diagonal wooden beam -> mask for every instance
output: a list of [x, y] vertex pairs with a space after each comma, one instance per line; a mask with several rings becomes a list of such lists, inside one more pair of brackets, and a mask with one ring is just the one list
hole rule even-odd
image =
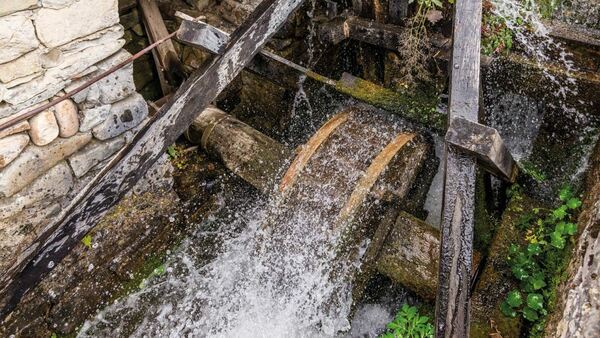
[[[462, 151], [447, 143], [446, 150], [444, 193], [444, 201], [441, 230], [442, 234], [440, 252], [438, 286], [436, 301], [436, 337], [469, 337], [470, 283], [472, 261], [475, 193], [476, 161], [475, 157]], [[451, 81], [450, 86], [449, 119], [460, 118], [474, 122], [478, 121], [480, 90], [480, 49], [482, 9], [482, 0], [458, 0], [455, 5], [452, 56], [450, 65]]]
[[60, 220], [48, 228], [31, 248], [40, 248], [27, 257], [25, 267], [18, 267], [16, 274], [5, 276], [0, 281], [0, 318], [5, 317], [27, 291], [35, 286], [46, 274], [50, 272], [107, 211], [121, 199], [164, 153], [168, 145], [172, 144], [192, 122], [196, 115], [203, 111], [237, 75], [302, 2], [302, 0], [264, 0], [241, 26], [232, 34], [230, 42], [222, 55], [215, 56], [202, 68], [196, 71], [192, 75], [176, 92], [173, 97], [137, 135], [129, 145], [117, 154], [116, 158], [104, 169], [92, 181], [61, 214]]

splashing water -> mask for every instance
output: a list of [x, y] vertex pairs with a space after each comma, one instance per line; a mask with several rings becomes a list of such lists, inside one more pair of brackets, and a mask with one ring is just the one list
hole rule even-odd
[[[221, 223], [212, 233], [229, 233], [221, 249], [207, 265], [198, 258], [205, 251], [215, 251], [213, 247], [202, 247], [197, 238], [188, 239], [169, 263], [166, 275], [156, 279], [143, 289], [111, 305], [83, 326], [80, 337], [102, 336], [167, 337], [193, 336], [228, 337], [330, 337], [350, 328], [349, 317], [352, 305], [352, 273], [360, 269], [360, 261], [369, 240], [362, 240], [351, 259], [340, 259], [338, 248], [344, 240], [344, 231], [336, 226], [337, 216], [358, 181], [363, 175], [361, 168], [404, 128], [398, 124], [389, 123], [388, 117], [373, 120], [373, 113], [363, 115], [374, 123], [368, 125], [349, 120], [328, 141], [327, 151], [317, 152], [286, 195], [277, 194], [267, 203], [246, 206], [244, 211], [238, 211]], [[229, 230], [244, 228], [239, 234]]]
[[551, 61], [558, 61], [568, 74], [577, 71], [570, 55], [560, 43], [555, 41], [549, 34], [548, 28], [544, 25], [540, 16], [537, 4], [534, 0], [528, 0], [524, 1], [516, 0], [492, 0], [493, 7], [492, 13], [504, 19], [507, 26], [513, 33], [517, 40], [524, 49], [525, 53], [534, 58], [538, 66], [543, 69], [545, 77], [551, 81], [556, 90], [554, 95], [562, 100], [566, 99], [571, 95], [577, 95], [577, 84], [575, 79], [568, 75], [564, 84], [548, 71], [547, 64]]

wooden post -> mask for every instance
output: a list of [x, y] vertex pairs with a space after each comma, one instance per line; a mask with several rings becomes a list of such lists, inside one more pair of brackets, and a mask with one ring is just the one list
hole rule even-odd
[[108, 166], [99, 173], [61, 214], [58, 221], [49, 226], [32, 246], [32, 251], [26, 259], [27, 265], [23, 267], [11, 267], [20, 272], [8, 275], [0, 281], [0, 319], [6, 316], [26, 292], [34, 287], [45, 275], [51, 271], [112, 206], [118, 202], [153, 165], [165, 153], [166, 149], [192, 122], [196, 115], [203, 111], [238, 74], [302, 2], [302, 0], [264, 0], [241, 26], [232, 34], [230, 42], [223, 55], [215, 56], [193, 74], [176, 92], [173, 97], [134, 138], [131, 143], [118, 153]]
[[[170, 41], [166, 41], [155, 49], [152, 53], [155, 61], [163, 94], [164, 95], [171, 93], [178, 84], [177, 82], [182, 79], [183, 75], [182, 66], [179, 60], [174, 44]], [[169, 35], [156, 1], [152, 0], [138, 0], [141, 11], [143, 15], [143, 21], [150, 43], [157, 41]]]
[[[470, 286], [473, 244], [475, 180], [476, 172], [476, 160], [474, 156], [467, 154], [447, 144], [446, 149], [446, 170], [444, 186], [444, 203], [441, 228], [442, 236], [440, 252], [438, 286], [436, 304], [436, 337], [469, 337]], [[449, 119], [462, 118], [477, 122], [479, 108], [480, 86], [480, 48], [482, 9], [482, 0], [457, 0], [454, 17], [452, 60], [450, 64], [451, 72]]]

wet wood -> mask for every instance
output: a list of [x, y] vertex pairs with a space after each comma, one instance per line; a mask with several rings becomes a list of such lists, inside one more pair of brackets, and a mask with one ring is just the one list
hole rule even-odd
[[182, 22], [177, 34], [177, 39], [185, 44], [202, 49], [210, 53], [219, 55], [222, 54], [229, 40], [229, 34], [213, 26], [201, 21], [190, 20], [184, 19]]
[[395, 24], [399, 24], [406, 18], [408, 14], [408, 10], [409, 0], [389, 0], [388, 5], [389, 19], [388, 19], [391, 23]]
[[209, 107], [195, 118], [186, 135], [192, 142], [200, 144], [205, 151], [221, 160], [227, 168], [263, 193], [268, 194], [274, 190], [281, 172], [285, 165], [292, 156], [292, 151], [283, 145], [215, 107]]
[[[158, 69], [159, 79], [163, 95], [171, 93], [183, 77], [183, 69], [176, 50], [174, 44], [169, 40], [157, 47], [152, 53]], [[156, 1], [152, 0], [138, 0], [142, 15], [143, 22], [149, 39], [151, 43], [159, 40], [169, 35]]]
[[476, 157], [486, 170], [504, 180], [514, 183], [518, 173], [518, 168], [516, 163], [497, 130], [493, 128], [459, 117], [451, 120], [445, 139], [447, 143], [467, 153]]
[[28, 256], [24, 261], [28, 262], [25, 267], [15, 267], [17, 274], [9, 275], [0, 282], [3, 287], [0, 291], [0, 317], [6, 316], [24, 294], [35, 285], [67, 254], [110, 208], [132, 189], [135, 184], [153, 165], [164, 153], [169, 145], [186, 130], [198, 113], [204, 110], [235, 77], [302, 2], [301, 0], [265, 0], [256, 9], [244, 24], [233, 33], [230, 43], [223, 55], [214, 57], [192, 75], [175, 93], [172, 100], [164, 106], [157, 114], [134, 138], [131, 143], [122, 150], [62, 212], [58, 221], [47, 227], [30, 251]]
[[[470, 291], [473, 252], [474, 207], [475, 199], [476, 159], [471, 155], [465, 154], [447, 143], [446, 148], [446, 170], [444, 184], [444, 202], [441, 229], [441, 247], [440, 252], [438, 286], [436, 301], [436, 337], [469, 337]], [[482, 0], [458, 0], [455, 6], [453, 36], [454, 43], [450, 68], [450, 87], [449, 118], [463, 118], [477, 123], [479, 109], [480, 87], [480, 50], [482, 7]]]
[[335, 115], [320, 128], [309, 140], [305, 145], [301, 146], [300, 150], [287, 170], [280, 182], [279, 187], [279, 191], [283, 193], [290, 187], [293, 185], [298, 175], [304, 168], [313, 155], [317, 150], [340, 125], [347, 121], [350, 116], [350, 111], [347, 110]]

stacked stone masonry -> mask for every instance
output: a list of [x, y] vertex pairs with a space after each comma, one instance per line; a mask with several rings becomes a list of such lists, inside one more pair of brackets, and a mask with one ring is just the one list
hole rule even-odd
[[[10, 128], [0, 131], [0, 279], [14, 271], [37, 246], [36, 241], [44, 228], [61, 209], [65, 208], [81, 188], [131, 139], [134, 132], [148, 120], [148, 110], [145, 100], [136, 91], [133, 79], [133, 70], [131, 65], [116, 72], [73, 97]], [[29, 110], [62, 95], [96, 75], [128, 58], [130, 54], [124, 50], [123, 28], [119, 23], [118, 0], [0, 0], [0, 121]]]

